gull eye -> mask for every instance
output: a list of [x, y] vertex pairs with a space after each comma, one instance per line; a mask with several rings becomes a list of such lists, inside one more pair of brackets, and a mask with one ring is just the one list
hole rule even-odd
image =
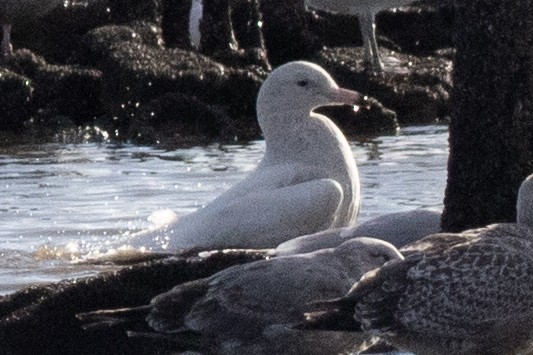
[[306, 80], [299, 80], [297, 83], [298, 86], [303, 87], [307, 86], [308, 85], [308, 81]]

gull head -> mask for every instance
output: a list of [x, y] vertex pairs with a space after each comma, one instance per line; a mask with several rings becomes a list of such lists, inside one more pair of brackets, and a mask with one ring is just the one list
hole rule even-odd
[[520, 224], [525, 225], [533, 230], [533, 174], [527, 177], [523, 182], [520, 187], [518, 194], [517, 205], [517, 223]]
[[[295, 61], [283, 65], [274, 70], [262, 85], [257, 100], [257, 108], [259, 123], [262, 124], [265, 118], [272, 115], [288, 117], [307, 117], [312, 110], [320, 106], [331, 105], [357, 105], [363, 101], [363, 96], [355, 91], [340, 88], [329, 74], [321, 67], [313, 63], [302, 61]], [[291, 111], [290, 115], [286, 114]]]
[[352, 271], [357, 279], [362, 276], [362, 274], [368, 271], [381, 266], [385, 263], [394, 260], [403, 260], [403, 256], [401, 254], [392, 244], [375, 238], [367, 237], [356, 237], [348, 240], [335, 248], [334, 253], [338, 259], [345, 263]]

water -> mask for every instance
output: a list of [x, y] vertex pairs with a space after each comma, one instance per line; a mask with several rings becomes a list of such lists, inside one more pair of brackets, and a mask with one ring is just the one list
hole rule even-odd
[[[0, 242], [0, 294], [10, 293], [26, 285], [55, 281], [65, 278], [93, 275], [99, 271], [113, 269], [111, 265], [88, 264], [73, 262], [88, 255], [98, 255], [126, 244], [130, 234], [148, 228], [151, 224], [146, 218], [155, 211], [168, 207], [182, 216], [204, 205], [230, 187], [255, 168], [264, 151], [264, 141], [255, 141], [245, 145], [210, 146], [169, 151], [132, 145], [86, 144], [73, 145], [57, 144], [0, 148]], [[359, 222], [382, 214], [424, 207], [441, 207], [445, 185], [448, 150], [446, 126], [425, 126], [404, 129], [398, 136], [385, 136], [361, 142], [352, 142], [352, 147], [360, 169], [363, 195], [362, 209]]]

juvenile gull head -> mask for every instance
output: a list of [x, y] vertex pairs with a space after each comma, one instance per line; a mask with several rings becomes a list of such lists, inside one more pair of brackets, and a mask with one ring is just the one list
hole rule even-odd
[[363, 100], [359, 93], [340, 88], [328, 73], [318, 65], [302, 61], [286, 63], [272, 72], [262, 86], [257, 99], [258, 120], [264, 135], [266, 146], [265, 154], [255, 171], [202, 209], [185, 216], [161, 231], [137, 234], [132, 241], [133, 246], [146, 247], [156, 250], [164, 248], [171, 249], [201, 248], [205, 249], [228, 248], [272, 248], [286, 240], [325, 229], [353, 225], [359, 209], [360, 191], [358, 171], [348, 142], [337, 126], [328, 118], [311, 111], [316, 107], [329, 104], [345, 104], [354, 105]]
[[138, 330], [139, 325], [134, 322], [147, 324], [152, 328], [149, 333], [128, 333], [133, 337], [149, 340], [158, 339], [164, 344], [171, 344], [177, 349], [222, 354], [312, 354], [339, 353], [350, 349], [362, 339], [353, 333], [338, 333], [312, 334], [291, 329], [286, 326], [303, 321], [303, 308], [309, 302], [331, 297], [337, 297], [347, 292], [354, 281], [360, 278], [364, 272], [379, 266], [388, 261], [402, 258], [399, 252], [388, 243], [369, 238], [354, 238], [335, 248], [310, 253], [270, 259], [231, 267], [209, 277], [180, 285], [154, 298], [148, 306], [130, 309], [98, 311], [79, 315], [87, 329], [92, 329], [125, 324]]
[[533, 253], [533, 230], [527, 221], [531, 221], [533, 197], [531, 191], [532, 175], [523, 182], [519, 194], [517, 206], [520, 211], [517, 223], [503, 223], [455, 234], [433, 234], [400, 250], [406, 255], [404, 260], [391, 262], [376, 270], [366, 273], [344, 298], [315, 303], [310, 308], [309, 320], [300, 328], [317, 329], [350, 329], [382, 336], [400, 348], [418, 354], [519, 354], [526, 350], [530, 351], [533, 338]]

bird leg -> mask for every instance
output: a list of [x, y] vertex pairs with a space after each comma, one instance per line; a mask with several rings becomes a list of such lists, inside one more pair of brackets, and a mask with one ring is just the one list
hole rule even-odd
[[3, 31], [3, 36], [1, 44], [1, 55], [4, 57], [8, 57], [12, 55], [13, 53], [11, 42], [11, 31], [12, 25], [10, 24], [5, 24], [1, 26]]
[[383, 65], [380, 60], [377, 42], [375, 32], [375, 15], [372, 13], [368, 13], [363, 15], [359, 16], [360, 26], [363, 39], [365, 54], [364, 58], [366, 63], [370, 64], [373, 71], [378, 72], [383, 72]]

